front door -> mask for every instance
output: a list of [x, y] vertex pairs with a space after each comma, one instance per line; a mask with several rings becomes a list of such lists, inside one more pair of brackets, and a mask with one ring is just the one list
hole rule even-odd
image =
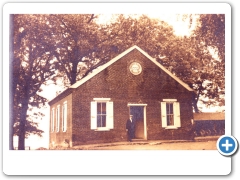
[[144, 114], [146, 106], [135, 106], [137, 105], [131, 106], [130, 104], [129, 109], [130, 116], [131, 115], [133, 115], [133, 120], [135, 124], [135, 138], [138, 139], [146, 139], [146, 128], [145, 123], [146, 125], [145, 120], [145, 112]]

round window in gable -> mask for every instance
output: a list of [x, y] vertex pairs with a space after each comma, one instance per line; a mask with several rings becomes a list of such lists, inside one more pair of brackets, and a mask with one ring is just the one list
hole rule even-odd
[[139, 75], [142, 71], [142, 66], [137, 62], [132, 62], [129, 67], [131, 73], [135, 75]]

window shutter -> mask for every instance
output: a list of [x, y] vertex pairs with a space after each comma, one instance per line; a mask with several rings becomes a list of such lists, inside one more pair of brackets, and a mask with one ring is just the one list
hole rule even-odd
[[59, 132], [59, 128], [60, 122], [59, 123], [60, 119], [60, 107], [58, 104], [56, 111], [56, 122], [57, 120], [56, 125], [56, 132]]
[[177, 127], [181, 127], [180, 114], [180, 103], [178, 102], [174, 102], [174, 125]]
[[64, 119], [64, 112], [65, 114], [64, 109], [65, 108], [63, 104], [62, 109], [62, 131], [64, 132], [65, 127], [64, 122], [65, 124]]
[[65, 132], [66, 132], [67, 128], [67, 103], [64, 103], [62, 107], [62, 123], [63, 121], [62, 126], [62, 131]]
[[166, 113], [166, 102], [161, 102], [161, 115], [162, 119], [161, 117], [162, 123], [162, 127], [167, 127]]
[[55, 119], [54, 116], [55, 112], [54, 111], [54, 107], [52, 110], [52, 114], [51, 117], [52, 115], [51, 121], [52, 119], [51, 124], [51, 131], [54, 132], [55, 126], [54, 128], [54, 123]]
[[56, 108], [55, 117], [55, 130], [57, 133], [58, 123], [58, 108]]
[[68, 114], [67, 109], [67, 103], [63, 104], [65, 105], [64, 111], [66, 112], [64, 114], [65, 118], [64, 116], [65, 123], [64, 121], [65, 129], [65, 133], [67, 129], [67, 112]]
[[90, 119], [91, 123], [90, 121], [91, 125], [91, 129], [97, 129], [97, 122], [96, 118], [97, 112], [97, 102], [93, 101], [92, 103], [91, 101], [91, 118]]
[[107, 128], [112, 129], [114, 128], [114, 124], [113, 113], [113, 102], [107, 102]]

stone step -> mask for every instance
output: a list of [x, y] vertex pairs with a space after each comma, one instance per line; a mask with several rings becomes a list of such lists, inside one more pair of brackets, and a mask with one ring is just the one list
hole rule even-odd
[[139, 142], [142, 141], [140, 142], [144, 141], [148, 141], [145, 139], [138, 139], [134, 138], [136, 139], [132, 139], [132, 142]]

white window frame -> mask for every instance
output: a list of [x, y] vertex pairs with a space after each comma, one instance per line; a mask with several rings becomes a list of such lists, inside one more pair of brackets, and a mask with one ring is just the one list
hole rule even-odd
[[62, 109], [62, 131], [65, 132], [67, 131], [67, 102], [66, 100], [63, 104]]
[[[90, 123], [90, 127], [92, 130], [99, 131], [109, 131], [109, 130], [114, 128], [113, 108], [113, 103], [110, 98], [93, 98], [93, 100], [90, 105], [91, 109], [90, 116], [91, 114]], [[106, 127], [97, 127], [97, 103], [106, 103]]]
[[52, 108], [51, 115], [51, 132], [54, 132], [55, 127], [54, 126], [55, 122], [54, 124], [55, 120], [55, 108]]
[[59, 132], [60, 122], [60, 105], [58, 105], [56, 109], [56, 132]]
[[[166, 129], [179, 129], [177, 128], [181, 127], [180, 109], [180, 103], [176, 101], [178, 100], [176, 99], [163, 99], [163, 102], [161, 102], [161, 115], [162, 127]], [[174, 104], [173, 105], [173, 114], [174, 124], [172, 125], [167, 125], [167, 115], [166, 108], [168, 103]]]

